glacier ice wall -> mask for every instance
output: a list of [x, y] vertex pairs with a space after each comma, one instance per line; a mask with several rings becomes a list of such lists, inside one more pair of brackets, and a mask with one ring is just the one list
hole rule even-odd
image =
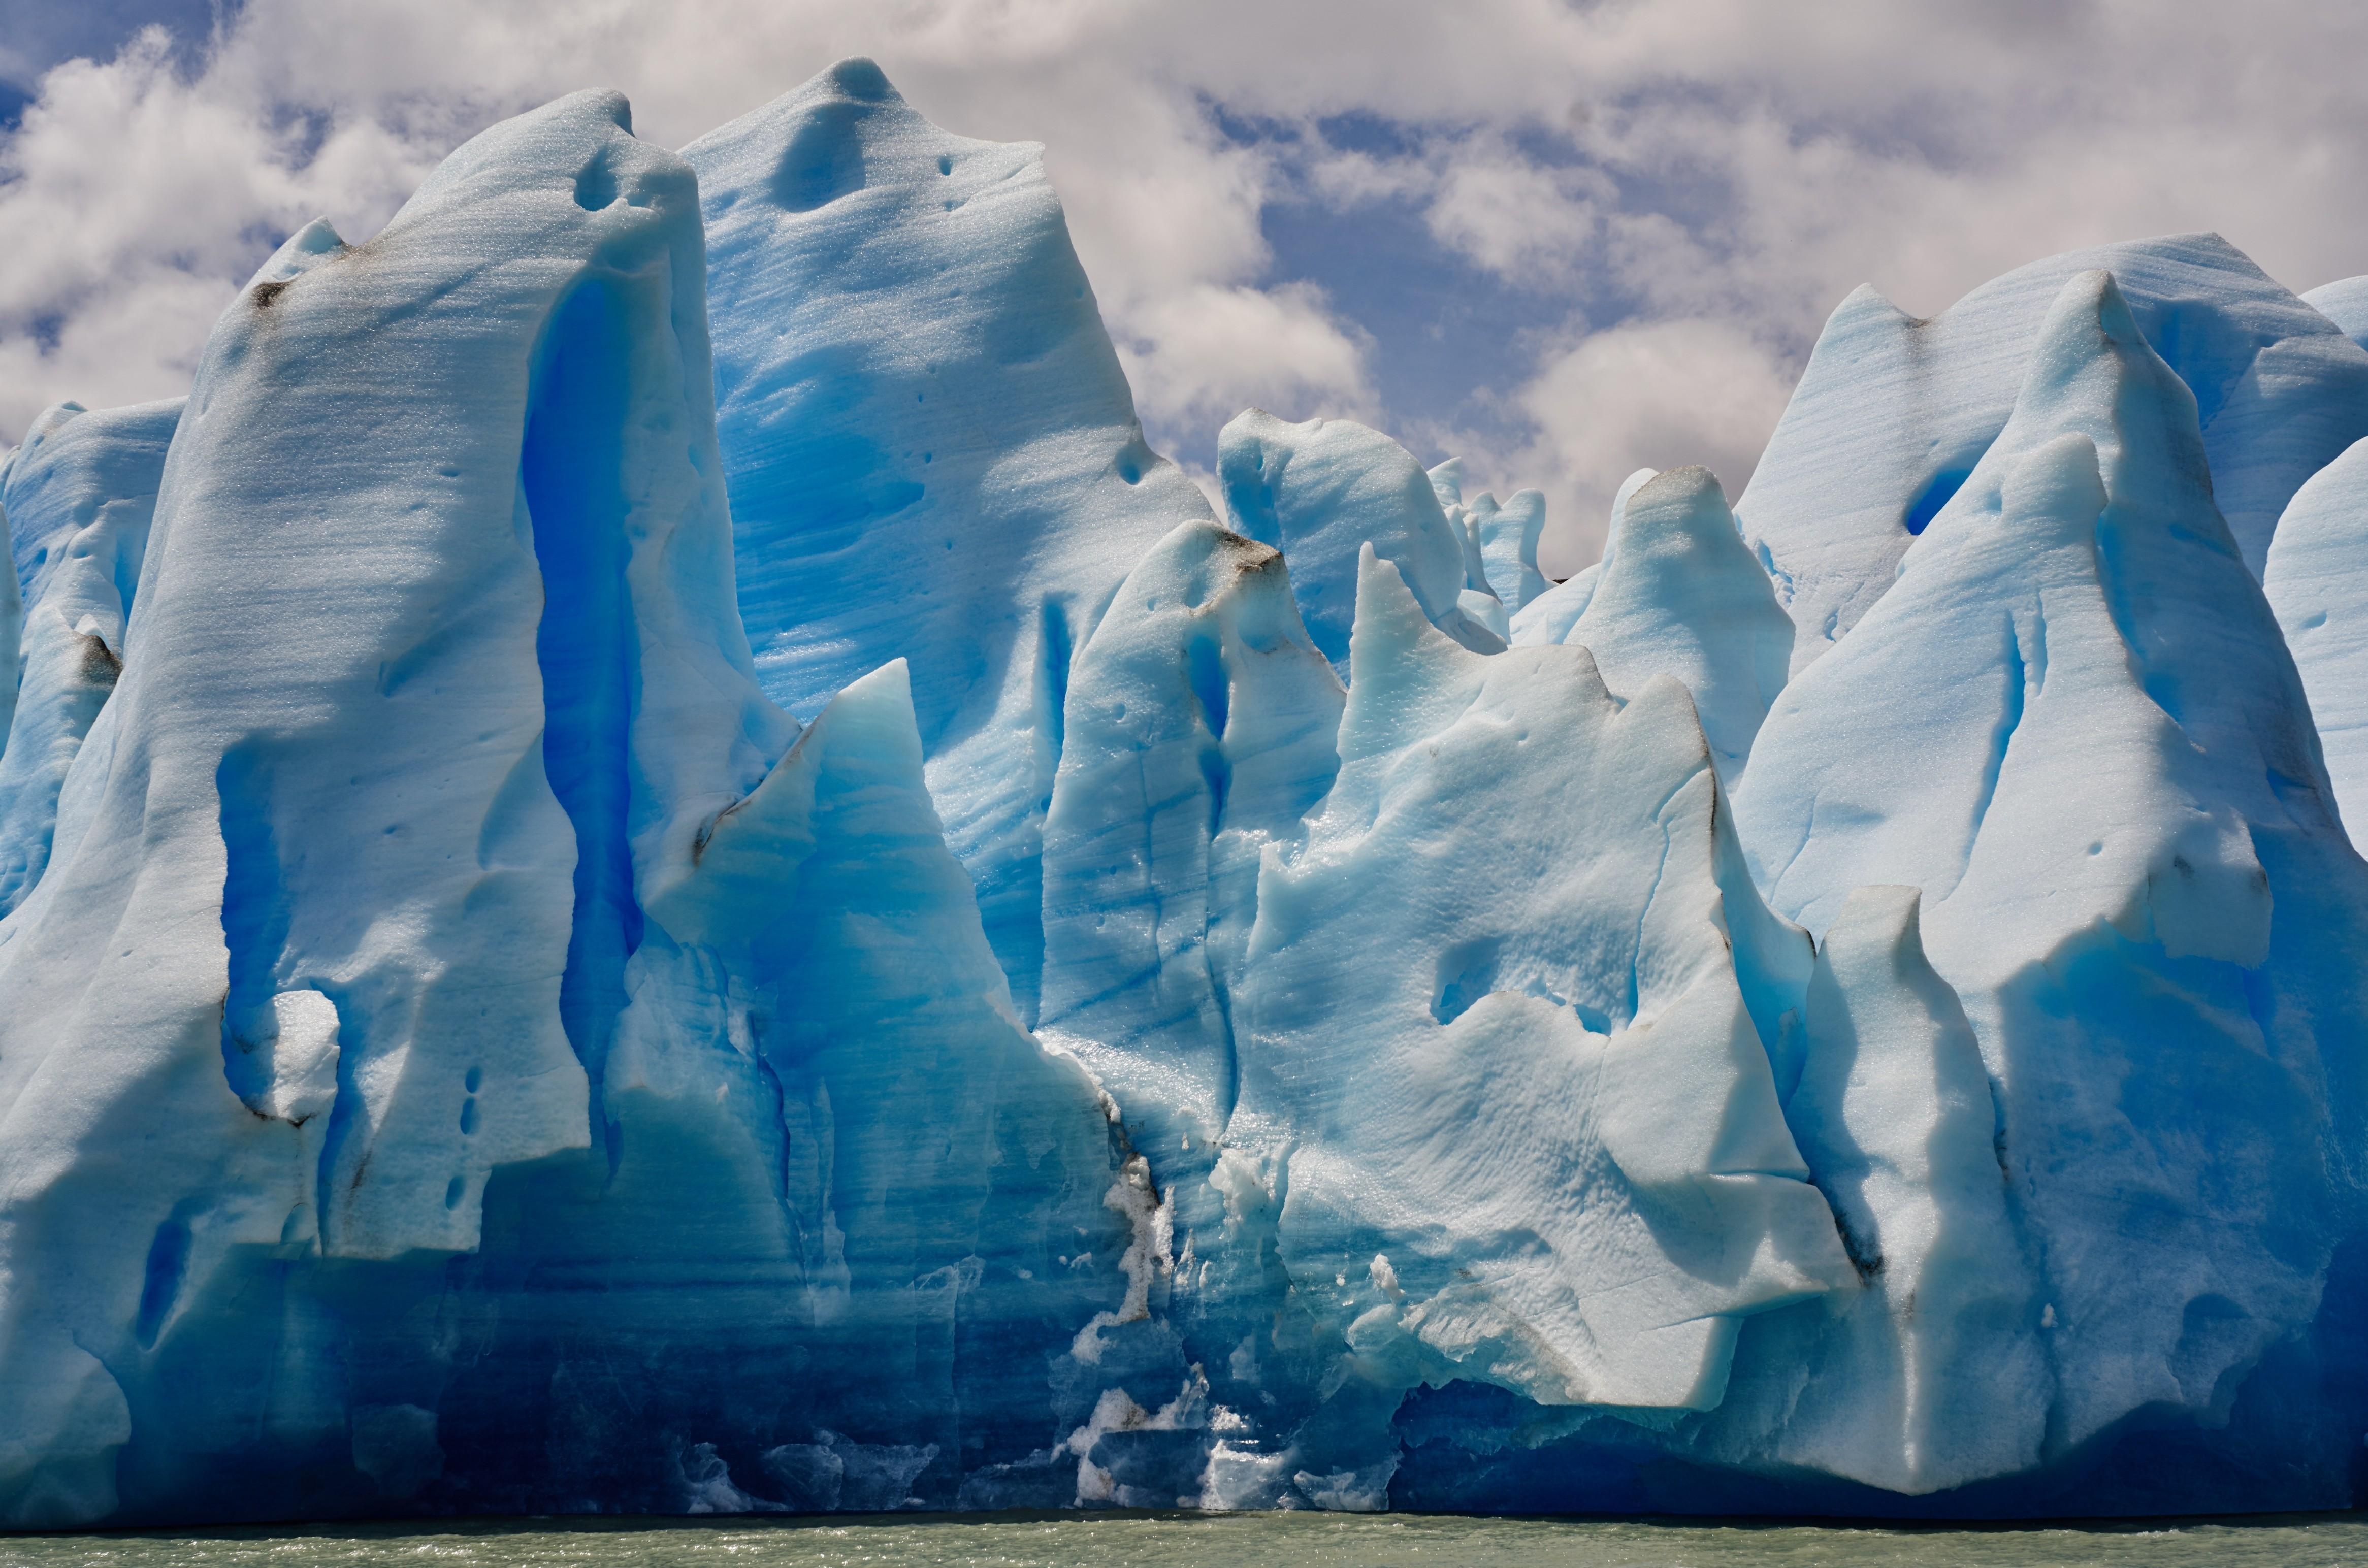
[[0, 1525], [21, 1527], [397, 1514], [1143, 1506], [1687, 1511], [1993, 1517], [2351, 1506], [2365, 1478], [2368, 876], [2336, 809], [2354, 794], [2368, 365], [2342, 285], [2300, 301], [2208, 235], [2042, 261], [1918, 324], [1862, 290], [1838, 311], [1752, 485], [1734, 509], [1705, 469], [1640, 470], [1616, 496], [1603, 560], [1560, 585], [1538, 572], [1541, 494], [1479, 495], [1371, 426], [1246, 411], [1218, 437], [1224, 519], [1144, 440], [1040, 153], [942, 132], [856, 60], [673, 155], [636, 139], [620, 97], [579, 93], [461, 147], [376, 237], [300, 230], [224, 312], [185, 402], [48, 414], [0, 473], [16, 566], [0, 601], [17, 670], [0, 773]]

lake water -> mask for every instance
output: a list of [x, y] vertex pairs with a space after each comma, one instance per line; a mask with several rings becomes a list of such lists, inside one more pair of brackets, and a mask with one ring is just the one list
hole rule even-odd
[[324, 1526], [213, 1531], [0, 1537], [0, 1568], [1208, 1568], [1277, 1562], [1297, 1568], [1385, 1568], [1400, 1564], [1487, 1568], [1720, 1568], [1744, 1564], [1802, 1568], [1922, 1568], [1963, 1564], [1985, 1568], [2310, 1568], [2368, 1564], [2368, 1516], [1962, 1530], [1486, 1519], [1429, 1516], [1296, 1515], [1116, 1516], [690, 1522], [536, 1520], [393, 1526]]

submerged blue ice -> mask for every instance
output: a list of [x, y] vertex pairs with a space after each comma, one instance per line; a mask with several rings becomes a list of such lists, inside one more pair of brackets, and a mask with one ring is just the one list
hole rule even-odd
[[0, 586], [0, 642], [17, 652], [0, 767], [0, 1523], [20, 1527], [400, 1513], [1156, 1506], [1711, 1511], [1993, 1517], [2350, 1506], [2368, 1415], [2368, 874], [2338, 814], [2368, 792], [2368, 359], [2354, 286], [2296, 300], [2211, 235], [2042, 261], [1918, 324], [1863, 290], [1842, 304], [1743, 500], [1700, 467], [1638, 472], [1619, 492], [1603, 561], [1558, 585], [1539, 572], [1540, 493], [1497, 500], [1357, 423], [1243, 413], [1218, 437], [1220, 508], [1148, 447], [1036, 149], [950, 136], [855, 60], [675, 155], [636, 139], [619, 97], [576, 94], [470, 141], [366, 244], [311, 224], [265, 265], [218, 324], [186, 402], [44, 415], [0, 474], [17, 568]]

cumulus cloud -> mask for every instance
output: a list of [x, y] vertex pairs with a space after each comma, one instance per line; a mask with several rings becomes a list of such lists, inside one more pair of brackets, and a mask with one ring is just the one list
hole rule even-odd
[[1303, 410], [1330, 417], [1378, 419], [1382, 413], [1365, 377], [1363, 335], [1332, 318], [1321, 291], [1301, 282], [1267, 290], [1204, 285], [1156, 295], [1127, 312], [1116, 340], [1142, 415], [1156, 427], [1214, 426], [1247, 405]]
[[1565, 575], [1600, 553], [1612, 497], [1622, 479], [1638, 468], [1704, 464], [1717, 473], [1731, 502], [1739, 495], [1787, 400], [1793, 377], [1769, 349], [1729, 321], [1686, 319], [1617, 327], [1587, 335], [1566, 349], [1552, 354], [1515, 398], [1536, 435], [1527, 446], [1494, 466], [1546, 476], [1551, 531], [1541, 542], [1541, 562], [1553, 575]]
[[[2179, 229], [2216, 228], [2296, 289], [2368, 267], [2368, 222], [2351, 189], [2368, 152], [2355, 80], [2368, 15], [2273, 0], [2245, 8], [2114, 0], [1969, 7], [1929, 0], [1647, 0], [1582, 7], [1554, 0], [1206, 0], [1190, 7], [1081, 0], [247, 0], [205, 41], [134, 36], [105, 60], [0, 62], [36, 95], [0, 154], [0, 441], [55, 397], [120, 402], [179, 391], [222, 303], [282, 233], [319, 213], [356, 238], [375, 230], [438, 156], [482, 124], [579, 85], [624, 87], [643, 135], [677, 146], [852, 52], [873, 54], [923, 112], [966, 135], [1041, 142], [1156, 440], [1198, 440], [1242, 403], [1370, 418], [1473, 457], [1476, 480], [1549, 490], [1557, 549], [1581, 555], [1600, 534], [1608, 489], [1634, 466], [1707, 460], [1736, 492], [1827, 309], [1861, 280], [1925, 314], [2002, 269], [2065, 247]], [[1474, 349], [1475, 428], [1388, 404], [1375, 362], [1389, 324], [1349, 320], [1323, 275], [1281, 278], [1261, 220], [1283, 195], [1344, 214], [1385, 200], [1539, 318], [1535, 331]]]

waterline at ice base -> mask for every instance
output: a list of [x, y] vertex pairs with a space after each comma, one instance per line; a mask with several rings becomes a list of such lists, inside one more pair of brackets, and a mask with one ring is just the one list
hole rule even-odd
[[2368, 285], [2294, 297], [2215, 235], [2178, 235], [2038, 261], [1919, 321], [1863, 289], [1839, 304], [1748, 487], [1682, 467], [1622, 487], [1601, 562], [1558, 585], [1540, 571], [1541, 494], [1486, 495], [1362, 425], [1248, 409], [1222, 429], [1211, 495], [1147, 444], [1037, 149], [940, 131], [859, 59], [674, 153], [636, 139], [621, 97], [583, 92], [479, 134], [362, 244], [315, 222], [287, 240], [220, 319], [185, 401], [44, 414], [0, 472], [16, 571], [1, 579], [0, 922], [0, 1524], [17, 1528], [409, 1515], [1153, 1507], [2014, 1517], [2350, 1508], [2368, 1483], [2368, 869], [2345, 831], [2368, 812]]

